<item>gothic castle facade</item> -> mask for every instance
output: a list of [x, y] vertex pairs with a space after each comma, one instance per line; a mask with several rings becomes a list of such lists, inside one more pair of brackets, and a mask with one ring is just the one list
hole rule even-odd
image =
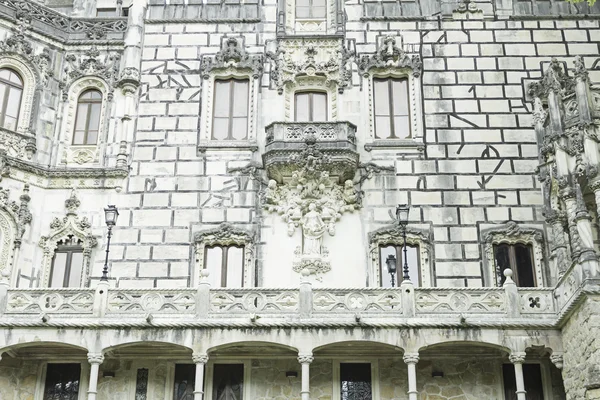
[[600, 6], [554, 0], [1, 0], [0, 5], [0, 399], [303, 400], [600, 400], [600, 137]]

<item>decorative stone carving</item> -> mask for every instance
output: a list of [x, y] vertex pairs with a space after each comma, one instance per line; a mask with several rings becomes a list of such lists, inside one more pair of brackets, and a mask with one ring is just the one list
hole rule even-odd
[[83, 268], [81, 282], [82, 287], [87, 286], [89, 282], [91, 257], [92, 249], [97, 246], [97, 240], [93, 235], [91, 231], [91, 223], [86, 216], [81, 218], [76, 214], [81, 203], [76, 195], [75, 190], [72, 190], [71, 195], [65, 202], [66, 216], [62, 218], [54, 218], [50, 225], [50, 233], [40, 239], [39, 246], [43, 249], [42, 272], [42, 279], [41, 286], [46, 288], [49, 284], [50, 276], [50, 272], [55, 251], [60, 242], [71, 242], [74, 240], [83, 248]]
[[453, 12], [459, 14], [467, 15], [472, 18], [474, 17], [483, 18], [483, 12], [477, 5], [474, 0], [460, 0], [457, 7]]
[[102, 364], [104, 361], [104, 357], [102, 353], [87, 353], [88, 361], [91, 364]]
[[[401, 227], [397, 224], [393, 224], [378, 229], [368, 234], [369, 246], [369, 253], [371, 261], [371, 275], [373, 278], [372, 286], [377, 286], [381, 283], [380, 268], [380, 247], [388, 245], [403, 245], [403, 233]], [[406, 243], [411, 246], [419, 246], [419, 263], [422, 286], [432, 286], [430, 261], [431, 247], [431, 240], [429, 232], [411, 227], [406, 227]]]
[[538, 286], [543, 286], [544, 278], [542, 272], [542, 267], [544, 260], [544, 244], [542, 231], [538, 229], [521, 227], [513, 221], [509, 221], [506, 225], [501, 227], [483, 230], [482, 233], [484, 244], [484, 251], [490, 275], [494, 280], [496, 285], [500, 284], [503, 274], [499, 267], [495, 265], [494, 249], [494, 245], [503, 244], [507, 244], [511, 245], [519, 243], [532, 246], [533, 252], [533, 261], [536, 279]]
[[267, 57], [271, 59], [271, 79], [280, 95], [287, 88], [291, 90], [299, 85], [301, 81], [308, 81], [313, 80], [322, 86], [334, 89], [341, 93], [351, 84], [351, 72], [348, 66], [353, 55], [340, 40], [330, 39], [281, 39], [276, 45], [276, 50], [267, 52]]
[[35, 137], [15, 132], [0, 128], [0, 150], [4, 150], [8, 154], [14, 157], [31, 159], [36, 150]]
[[20, 197], [20, 204], [10, 199], [10, 190], [0, 188], [0, 281], [7, 279], [12, 275], [12, 270], [14, 262], [13, 258], [15, 250], [21, 246], [21, 242], [27, 225], [31, 224], [32, 216], [28, 205], [30, 200], [29, 191], [29, 185], [26, 184]]
[[313, 358], [312, 354], [300, 354], [297, 359], [300, 364], [311, 364], [314, 360], [314, 356]]
[[514, 364], [523, 364], [526, 358], [526, 353], [524, 352], [512, 352], [509, 356], [509, 361]]
[[335, 235], [335, 224], [342, 214], [360, 208], [360, 196], [354, 187], [353, 180], [345, 180], [344, 185], [337, 183], [337, 179], [332, 178], [328, 170], [330, 162], [329, 157], [323, 153], [313, 141], [309, 141], [302, 152], [291, 155], [288, 160], [292, 177], [281, 185], [272, 179], [262, 194], [263, 207], [268, 211], [280, 214], [288, 226], [288, 233], [291, 237], [297, 228], [301, 227], [303, 238], [302, 245], [297, 247], [293, 267], [294, 271], [299, 272], [306, 268], [311, 273], [316, 274], [328, 272], [331, 268], [328, 258], [328, 251], [322, 244], [323, 235], [327, 232], [331, 235]]
[[255, 237], [253, 233], [237, 228], [230, 224], [226, 223], [222, 223], [218, 227], [198, 232], [194, 236], [194, 242], [196, 266], [194, 273], [195, 282], [198, 283], [200, 279], [200, 272], [204, 267], [205, 247], [210, 246], [218, 245], [225, 246], [244, 246], [243, 287], [251, 287], [251, 272], [253, 268]]
[[208, 363], [209, 357], [209, 356], [205, 354], [193, 353], [192, 355], [192, 359], [195, 364], [204, 364]]
[[259, 79], [263, 70], [263, 55], [251, 55], [246, 52], [245, 47], [245, 41], [243, 37], [222, 37], [221, 48], [219, 52], [213, 56], [207, 55], [202, 56], [200, 67], [203, 79], [209, 79], [211, 72], [215, 69], [226, 69], [231, 68], [239, 70], [251, 70], [253, 78]]
[[[398, 35], [398, 39], [394, 36], [389, 35], [380, 39], [376, 53], [372, 55], [362, 55], [357, 63], [359, 70], [365, 77], [369, 77], [369, 72], [372, 68], [382, 70], [397, 69], [402, 70], [409, 69], [414, 76], [419, 77], [421, 73], [422, 66], [422, 62], [419, 54], [408, 55], [402, 47], [402, 37]], [[397, 45], [397, 41], [400, 41], [399, 46]]]
[[120, 56], [117, 54], [112, 54], [108, 53], [102, 56], [97, 48], [94, 46], [81, 54], [68, 54], [65, 59], [67, 65], [64, 72], [63, 79], [58, 85], [63, 93], [63, 100], [67, 101], [69, 88], [74, 82], [83, 77], [96, 77], [105, 81], [109, 89], [109, 100], [112, 100], [112, 95], [119, 73]]
[[416, 364], [419, 362], [420, 358], [418, 354], [419, 353], [405, 353], [403, 356], [403, 361], [407, 364]]
[[35, 69], [38, 75], [37, 86], [42, 87], [46, 85], [49, 79], [53, 74], [51, 67], [52, 62], [49, 50], [47, 48], [43, 48], [40, 54], [35, 54], [33, 46], [30, 41], [26, 37], [23, 29], [15, 32], [2, 41], [0, 41], [0, 51], [4, 56], [11, 55], [19, 57], [27, 61], [28, 64]]
[[574, 84], [574, 80], [566, 74], [562, 65], [556, 58], [552, 58], [551, 62], [548, 65], [542, 79], [538, 82], [531, 83], [529, 86], [529, 92], [532, 97], [546, 97], [551, 92], [559, 93], [573, 90]]

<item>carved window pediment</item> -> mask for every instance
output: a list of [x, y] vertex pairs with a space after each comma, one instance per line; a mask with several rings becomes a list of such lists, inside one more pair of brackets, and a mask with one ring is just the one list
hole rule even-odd
[[[392, 224], [378, 229], [368, 234], [369, 246], [369, 252], [372, 266], [369, 272], [370, 278], [369, 286], [378, 286], [382, 278], [380, 272], [380, 247], [392, 245], [402, 246], [404, 245], [402, 228], [396, 224]], [[418, 247], [419, 266], [422, 286], [427, 287], [431, 287], [433, 282], [430, 264], [431, 244], [431, 240], [428, 231], [410, 227], [406, 227], [406, 245]], [[399, 272], [401, 267], [399, 265]]]
[[195, 266], [193, 276], [195, 285], [199, 282], [201, 269], [204, 269], [205, 263], [206, 248], [216, 246], [232, 246], [243, 247], [243, 286], [248, 287], [253, 286], [252, 276], [254, 255], [255, 239], [255, 234], [245, 230], [237, 228], [230, 224], [226, 223], [222, 223], [218, 227], [201, 231], [194, 234]]
[[77, 242], [83, 250], [83, 269], [80, 286], [87, 286], [89, 281], [91, 257], [92, 249], [97, 246], [97, 238], [92, 234], [91, 227], [91, 223], [86, 216], [81, 218], [76, 214], [81, 203], [73, 190], [70, 197], [65, 202], [65, 207], [67, 211], [66, 216], [62, 218], [55, 217], [50, 225], [50, 233], [40, 239], [39, 245], [43, 250], [42, 273], [42, 277], [41, 287], [47, 287], [49, 284], [52, 261], [57, 248], [62, 243], [68, 243]]
[[544, 259], [544, 248], [543, 235], [541, 229], [521, 227], [513, 221], [509, 221], [506, 225], [495, 228], [487, 229], [482, 231], [482, 235], [484, 244], [484, 253], [486, 258], [488, 274], [492, 285], [499, 285], [502, 279], [503, 273], [496, 265], [494, 253], [494, 245], [503, 244], [507, 244], [511, 245], [518, 244], [531, 245], [533, 252], [533, 259], [535, 275], [536, 280], [539, 286], [543, 286], [544, 278], [542, 271]]
[[214, 55], [204, 55], [201, 59], [200, 67], [203, 79], [209, 79], [212, 73], [216, 70], [225, 70], [229, 69], [238, 70], [247, 70], [251, 71], [252, 75], [255, 79], [259, 79], [263, 69], [263, 56], [259, 54], [253, 55], [246, 52], [245, 45], [245, 39], [242, 37], [223, 37], [221, 43], [221, 49]]
[[414, 77], [421, 77], [422, 62], [419, 54], [408, 54], [402, 46], [402, 37], [386, 36], [379, 39], [376, 53], [369, 55], [362, 55], [358, 62], [359, 71], [367, 78], [374, 68], [377, 72], [382, 72], [401, 71], [406, 73], [408, 70]]

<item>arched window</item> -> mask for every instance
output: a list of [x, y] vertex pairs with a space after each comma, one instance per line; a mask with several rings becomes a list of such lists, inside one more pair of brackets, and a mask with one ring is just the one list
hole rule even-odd
[[328, 120], [327, 115], [327, 94], [322, 92], [300, 92], [295, 94], [295, 118], [296, 122], [324, 122]]
[[21, 76], [12, 69], [2, 68], [0, 71], [0, 127], [10, 130], [16, 130], [19, 116], [24, 85]]
[[81, 94], [78, 100], [76, 121], [73, 138], [73, 145], [95, 145], [97, 142], [100, 123], [100, 118], [102, 102], [102, 93], [97, 90], [87, 90]]

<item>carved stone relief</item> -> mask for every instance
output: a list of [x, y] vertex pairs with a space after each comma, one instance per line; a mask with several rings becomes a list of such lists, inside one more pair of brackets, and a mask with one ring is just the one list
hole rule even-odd
[[338, 179], [330, 176], [328, 169], [329, 160], [328, 156], [321, 152], [313, 141], [302, 152], [289, 156], [289, 165], [295, 165], [297, 169], [281, 185], [272, 179], [262, 194], [263, 207], [268, 211], [280, 214], [288, 227], [288, 233], [291, 237], [299, 227], [302, 231], [302, 244], [296, 248], [293, 268], [297, 273], [307, 268], [310, 273], [317, 274], [328, 272], [331, 268], [327, 249], [322, 245], [323, 237], [326, 232], [331, 236], [335, 235], [335, 225], [344, 212], [352, 212], [361, 207], [361, 197], [352, 180], [346, 180], [343, 185], [338, 183]]
[[58, 246], [62, 242], [72, 242], [72, 238], [83, 248], [83, 268], [80, 286], [83, 287], [89, 285], [91, 257], [92, 249], [97, 246], [97, 239], [93, 235], [91, 229], [91, 223], [86, 216], [81, 218], [77, 215], [81, 202], [77, 197], [74, 189], [70, 196], [65, 202], [66, 216], [62, 218], [54, 218], [50, 225], [50, 231], [48, 235], [41, 237], [39, 245], [43, 250], [42, 269], [42, 278], [41, 287], [47, 287], [50, 283], [50, 273], [54, 254]]
[[[380, 286], [382, 278], [380, 271], [380, 247], [390, 245], [403, 245], [403, 231], [397, 223], [392, 225], [386, 226], [369, 233], [368, 237], [369, 241], [369, 253], [371, 261], [371, 270], [370, 275], [373, 279], [372, 280], [371, 286]], [[431, 242], [429, 233], [427, 231], [410, 227], [406, 227], [406, 241], [407, 245], [419, 247], [419, 263], [421, 279], [421, 286], [426, 287], [432, 286], [432, 275], [430, 262], [431, 258]], [[417, 283], [416, 279], [412, 277], [414, 283]]]
[[200, 280], [200, 273], [205, 264], [204, 260], [206, 247], [218, 245], [225, 246], [230, 246], [235, 245], [244, 247], [243, 287], [252, 287], [252, 275], [254, 255], [255, 238], [255, 234], [235, 227], [227, 223], [221, 223], [218, 227], [198, 232], [194, 236], [195, 264], [195, 269], [193, 272], [193, 278], [196, 285]]
[[484, 245], [484, 252], [488, 268], [489, 275], [493, 281], [491, 283], [495, 285], [500, 284], [503, 273], [495, 263], [494, 249], [494, 245], [503, 244], [507, 244], [511, 245], [521, 243], [519, 244], [531, 245], [533, 250], [533, 265], [538, 286], [544, 286], [544, 277], [542, 271], [544, 260], [544, 245], [542, 231], [538, 229], [521, 227], [513, 221], [509, 221], [506, 225], [498, 228], [494, 228], [482, 231]]
[[[230, 37], [224, 36], [221, 40], [221, 49], [214, 55], [204, 55], [201, 60], [200, 68], [203, 79], [202, 109], [206, 111], [201, 114], [201, 128], [199, 149], [203, 151], [210, 147], [239, 147], [256, 149], [256, 101], [259, 84], [262, 75], [264, 60], [261, 54], [249, 54], [245, 48], [245, 39], [241, 37]], [[216, 79], [230, 79], [228, 78], [249, 79], [248, 120], [248, 134], [246, 140], [211, 141], [212, 133], [214, 88]]]

